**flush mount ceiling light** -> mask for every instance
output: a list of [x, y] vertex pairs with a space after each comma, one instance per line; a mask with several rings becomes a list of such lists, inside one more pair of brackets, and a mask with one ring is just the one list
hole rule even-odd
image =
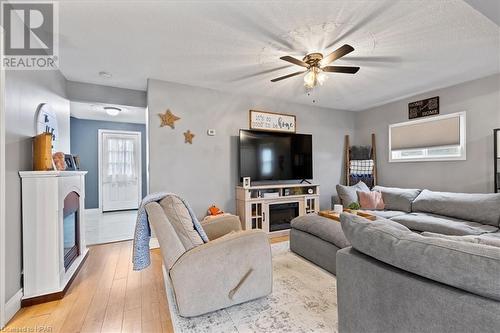
[[122, 109], [115, 107], [105, 106], [104, 109], [108, 115], [113, 116], [117, 116], [122, 110]]
[[304, 82], [306, 89], [311, 89], [323, 83], [326, 77], [325, 72], [331, 72], [351, 74], [357, 73], [360, 68], [358, 67], [344, 66], [326, 66], [355, 50], [352, 46], [346, 44], [341, 47], [324, 58], [322, 53], [312, 53], [308, 54], [301, 60], [288, 56], [281, 57], [280, 59], [305, 68], [307, 69], [270, 80], [271, 82], [275, 82], [305, 73]]
[[108, 72], [104, 71], [100, 71], [99, 74], [100, 77], [108, 79], [112, 77], [112, 75]]

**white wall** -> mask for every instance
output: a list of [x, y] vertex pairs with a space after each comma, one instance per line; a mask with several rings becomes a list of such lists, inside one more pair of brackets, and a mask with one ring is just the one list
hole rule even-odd
[[[461, 192], [494, 192], [493, 159], [493, 128], [500, 128], [500, 74], [429, 92], [356, 113], [356, 144], [369, 144], [371, 132], [376, 133], [378, 158], [378, 167], [379, 183], [383, 185], [407, 187], [424, 188], [435, 190]], [[408, 103], [434, 96], [440, 96], [440, 114], [447, 114], [462, 111], [467, 111], [467, 161], [439, 162], [419, 162], [389, 163], [388, 144], [388, 128], [390, 124], [408, 121]]]
[[57, 114], [60, 140], [59, 149], [64, 152], [70, 152], [69, 120], [70, 116], [69, 102], [66, 98], [65, 87], [65, 78], [57, 71], [27, 71], [6, 71], [6, 95], [5, 99], [6, 109], [5, 121], [6, 125], [6, 194], [6, 233], [7, 237], [6, 242], [7, 253], [6, 262], [6, 300], [12, 297], [21, 287], [20, 283], [22, 266], [21, 209], [21, 183], [18, 172], [22, 170], [32, 170], [32, 137], [36, 135], [35, 128], [35, 115], [37, 107], [40, 103], [48, 103]]
[[[353, 133], [355, 113], [289, 103], [274, 99], [231, 94], [206, 89], [149, 79], [148, 86], [150, 182], [150, 192], [165, 191], [178, 193], [189, 201], [198, 216], [203, 218], [209, 205], [216, 204], [227, 212], [235, 212], [235, 189], [238, 179], [238, 137], [239, 129], [248, 129], [249, 110], [254, 109], [293, 114], [297, 116], [297, 133], [313, 133], [314, 167], [314, 182], [321, 184], [321, 208], [330, 208], [330, 198], [334, 191], [335, 185], [341, 181], [344, 135]], [[168, 108], [180, 118], [173, 130], [168, 127], [160, 128], [160, 119], [157, 114], [163, 112]], [[189, 129], [196, 135], [192, 145], [185, 144], [183, 132]], [[216, 137], [209, 137], [206, 133], [208, 128], [214, 128], [217, 132]]]

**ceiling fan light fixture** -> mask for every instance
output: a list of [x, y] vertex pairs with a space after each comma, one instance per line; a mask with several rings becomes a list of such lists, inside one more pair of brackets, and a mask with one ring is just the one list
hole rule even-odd
[[304, 77], [304, 86], [308, 89], [313, 89], [316, 83], [316, 73], [312, 68], [308, 70], [308, 71]]
[[308, 89], [312, 89], [315, 87], [324, 83], [326, 79], [326, 76], [322, 70], [318, 67], [312, 67], [308, 70], [307, 74], [304, 77], [304, 86]]

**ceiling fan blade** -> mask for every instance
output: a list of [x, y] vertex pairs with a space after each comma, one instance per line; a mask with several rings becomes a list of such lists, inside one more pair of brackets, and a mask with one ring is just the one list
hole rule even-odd
[[329, 64], [335, 60], [336, 60], [354, 51], [353, 47], [347, 44], [346, 44], [334, 51], [326, 57], [321, 60], [321, 64], [324, 66]]
[[297, 65], [308, 68], [309, 66], [308, 64], [298, 59], [294, 58], [290, 56], [282, 56], [284, 57], [280, 57], [280, 59]]
[[292, 77], [298, 75], [302, 74], [308, 71], [300, 71], [298, 72], [297, 72], [280, 77], [276, 78], [271, 80], [271, 82], [275, 82]]
[[322, 70], [325, 72], [334, 72], [341, 73], [354, 74], [358, 72], [360, 68], [360, 67], [340, 66], [327, 66], [322, 68]]

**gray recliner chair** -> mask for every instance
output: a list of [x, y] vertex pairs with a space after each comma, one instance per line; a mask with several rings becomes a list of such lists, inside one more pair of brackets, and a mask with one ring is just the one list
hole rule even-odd
[[146, 205], [149, 222], [158, 239], [164, 266], [164, 278], [169, 279], [174, 292], [179, 315], [186, 317], [196, 316], [269, 295], [272, 291], [272, 264], [270, 244], [267, 236], [263, 231], [257, 230], [242, 231], [239, 218], [235, 216], [222, 216], [201, 224], [210, 241], [205, 244], [194, 229], [187, 208], [176, 196], [168, 196], [159, 202], [153, 202]]

